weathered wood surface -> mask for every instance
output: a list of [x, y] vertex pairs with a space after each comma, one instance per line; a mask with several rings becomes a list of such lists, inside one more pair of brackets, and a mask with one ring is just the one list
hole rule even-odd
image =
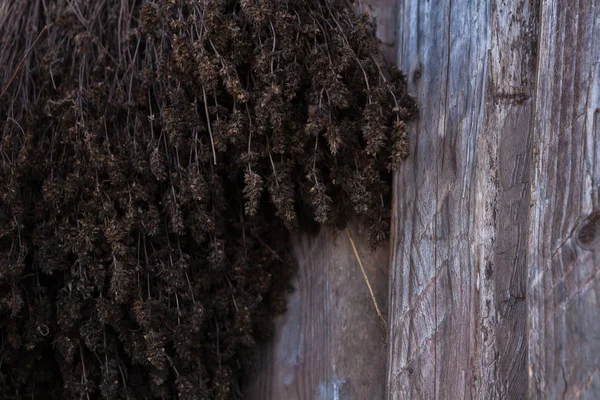
[[[298, 263], [298, 271], [293, 283], [295, 291], [288, 299], [288, 311], [276, 319], [276, 333], [272, 342], [265, 345], [259, 355], [258, 372], [252, 377], [247, 392], [247, 398], [253, 400], [294, 400], [298, 399], [333, 400], [349, 400], [380, 399], [384, 398], [386, 349], [383, 344], [379, 321], [367, 287], [347, 236], [343, 231], [337, 235], [324, 231], [316, 237], [302, 236], [295, 238], [294, 255]], [[355, 225], [351, 231], [379, 305], [386, 305], [389, 258], [388, 248], [384, 248], [374, 253], [369, 250], [365, 232]]]
[[539, 61], [533, 136], [533, 158], [528, 265], [529, 273], [528, 288], [529, 398], [568, 399], [600, 399], [600, 153], [600, 1], [588, 0], [573, 1], [559, 0], [542, 2]]
[[[377, 7], [369, 9], [384, 27], [378, 29], [387, 53], [393, 50], [396, 35], [399, 62], [421, 107], [420, 119], [411, 125], [412, 155], [396, 177], [390, 281], [390, 331], [387, 370], [387, 398], [396, 399], [600, 398], [600, 138], [600, 0], [533, 0], [454, 0], [448, 3], [413, 0], [371, 0]], [[351, 275], [342, 265], [356, 265], [344, 236], [334, 237], [324, 233], [317, 239], [299, 238], [295, 255], [302, 261], [289, 313], [279, 319], [277, 340], [261, 354], [261, 370], [251, 389], [251, 399], [339, 399], [380, 398], [380, 347], [375, 347], [376, 319], [360, 274]], [[384, 256], [380, 255], [377, 283], [377, 294], [385, 287]], [[347, 326], [372, 329], [370, 333], [343, 334]], [[388, 29], [398, 15], [397, 32]], [[363, 291], [359, 297], [343, 297], [347, 294]], [[331, 285], [348, 291], [332, 292]]]
[[517, 399], [525, 397], [527, 388], [526, 294], [527, 217], [529, 208], [529, 144], [535, 82], [535, 59], [538, 7], [535, 1], [525, 0], [512, 1], [458, 0], [447, 2], [427, 2], [419, 0], [399, 0], [399, 67], [408, 72], [411, 91], [418, 99], [422, 114], [411, 127], [412, 149], [408, 162], [396, 176], [390, 298], [390, 344], [387, 385], [388, 399]]

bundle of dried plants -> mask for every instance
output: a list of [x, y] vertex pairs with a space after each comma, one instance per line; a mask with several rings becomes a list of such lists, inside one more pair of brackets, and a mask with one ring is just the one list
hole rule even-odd
[[292, 268], [287, 232], [294, 229], [313, 230], [318, 224], [340, 229], [352, 217], [361, 217], [368, 226], [373, 247], [385, 242], [388, 234], [391, 173], [407, 155], [406, 121], [416, 113], [402, 74], [381, 62], [372, 24], [346, 0], [0, 0], [0, 359], [0, 396], [4, 399], [36, 398], [171, 399], [240, 399], [241, 378], [252, 369], [256, 341], [270, 337], [270, 315], [283, 311]]

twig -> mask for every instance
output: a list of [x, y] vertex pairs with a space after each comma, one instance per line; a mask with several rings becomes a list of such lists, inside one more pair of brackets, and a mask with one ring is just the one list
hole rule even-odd
[[233, 290], [234, 289], [232, 283], [226, 273], [225, 275], [226, 279], [230, 287], [231, 291], [231, 295], [235, 309], [239, 312], [239, 309], [234, 295]]
[[177, 376], [178, 377], [180, 377], [180, 375], [178, 371], [175, 366], [175, 365], [172, 360], [168, 355], [169, 354], [164, 353], [165, 357], [166, 357], [170, 364]]
[[266, 137], [267, 150], [270, 161], [273, 171], [274, 179], [275, 177], [276, 186], [279, 187], [278, 179], [274, 162], [270, 150], [268, 137]]
[[[84, 359], [83, 350], [83, 346], [80, 341], [80, 355], [82, 366], [82, 382], [85, 386], [85, 392], [87, 400], [89, 400], [90, 399], [88, 389], [86, 373], [86, 369]], [[83, 398], [83, 393], [80, 393], [80, 398]]]
[[34, 42], [25, 53], [25, 54], [17, 66], [16, 70], [7, 84], [0, 95], [0, 99], [1, 99], [12, 83], [16, 77], [22, 66], [24, 62], [27, 58], [30, 52], [37, 43], [41, 37], [42, 34], [47, 30], [47, 26], [46, 25], [38, 35]]
[[365, 270], [352, 237], [348, 228], [346, 228], [346, 232], [349, 240], [354, 252], [356, 258], [358, 262], [365, 281], [367, 285], [372, 300], [376, 310], [376, 312], [380, 321], [380, 326], [382, 337], [382, 342], [387, 346], [387, 323], [380, 310], [373, 291], [369, 281]]
[[217, 165], [217, 161], [214, 143], [211, 125], [210, 118], [208, 110], [206, 93], [204, 87], [202, 87], [204, 104], [205, 111], [207, 120], [207, 124], [211, 143], [212, 151], [213, 155], [214, 165]]

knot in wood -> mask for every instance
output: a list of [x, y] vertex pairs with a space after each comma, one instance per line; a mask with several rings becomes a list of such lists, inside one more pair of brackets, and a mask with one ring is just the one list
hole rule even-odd
[[600, 211], [597, 211], [584, 220], [580, 226], [577, 233], [577, 241], [578, 245], [584, 249], [589, 250], [594, 250], [600, 246]]

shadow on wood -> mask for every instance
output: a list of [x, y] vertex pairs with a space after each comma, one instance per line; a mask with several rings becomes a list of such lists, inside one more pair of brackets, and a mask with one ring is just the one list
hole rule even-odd
[[[273, 342], [264, 346], [260, 353], [258, 373], [252, 379], [246, 394], [250, 400], [342, 399], [346, 400], [381, 399], [384, 395], [386, 348], [383, 343], [379, 320], [367, 286], [345, 231], [335, 234], [323, 231], [316, 237], [301, 235], [294, 238], [295, 257], [298, 263], [298, 271], [293, 283], [296, 291], [288, 298], [288, 311], [276, 319], [276, 330]], [[375, 252], [370, 252], [365, 233], [355, 224], [350, 228], [380, 308], [386, 304], [388, 273], [388, 248], [383, 248]]]

